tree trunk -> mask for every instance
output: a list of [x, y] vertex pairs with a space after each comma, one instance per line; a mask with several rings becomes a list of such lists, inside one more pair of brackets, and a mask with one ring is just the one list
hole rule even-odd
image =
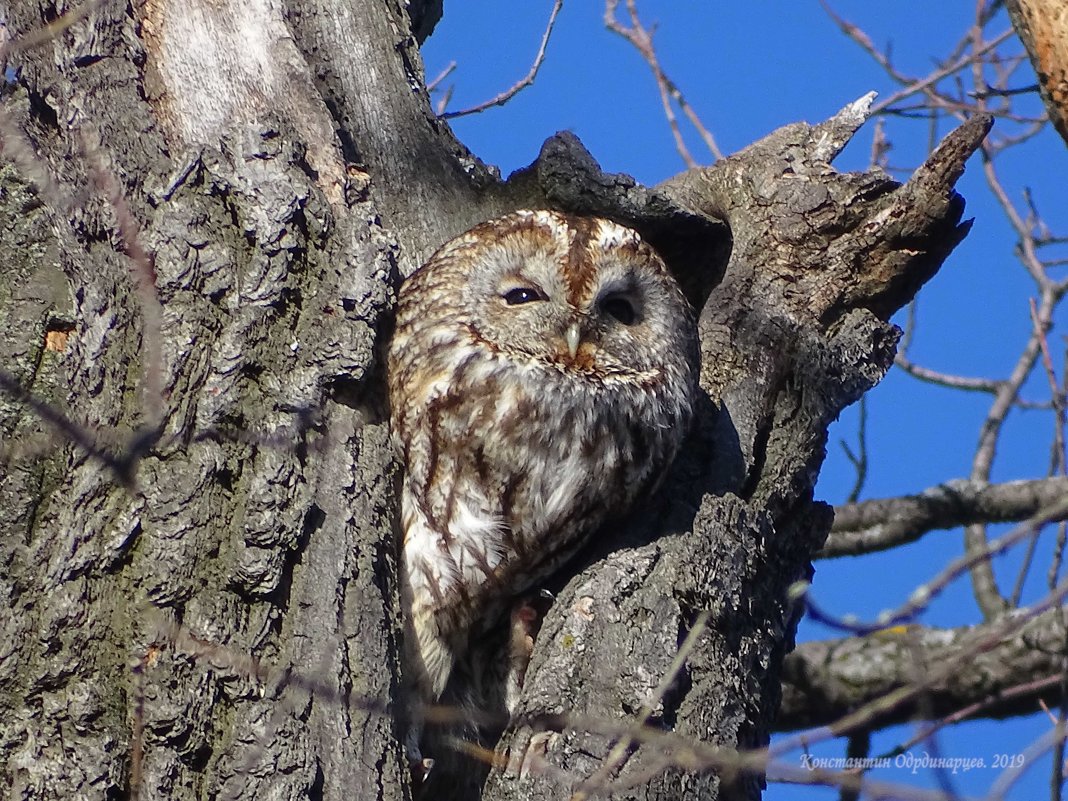
[[[501, 746], [513, 768], [492, 773], [484, 798], [559, 798], [596, 772], [617, 728], [650, 702], [653, 722], [685, 737], [730, 748], [764, 745], [778, 703], [780, 669], [800, 611], [789, 588], [805, 578], [830, 525], [829, 509], [811, 498], [830, 420], [883, 376], [898, 334], [885, 320], [929, 278], [966, 231], [952, 186], [989, 122], [967, 122], [904, 187], [880, 175], [838, 175], [827, 165], [867, 116], [862, 100], [821, 126], [791, 125], [713, 168], [688, 172], [653, 190], [602, 172], [571, 135], [551, 139], [533, 166], [502, 184], [431, 113], [409, 20], [400, 0], [302, 3], [299, 10], [239, 0], [92, 4], [9, 56], [19, 73], [1, 112], [5, 168], [0, 246], [10, 267], [0, 278], [3, 449], [1, 594], [0, 733], [4, 790], [22, 798], [349, 798], [404, 798], [411, 793], [402, 742], [393, 486], [397, 468], [389, 443], [380, 358], [396, 284], [447, 238], [504, 211], [537, 205], [608, 216], [638, 228], [663, 253], [701, 314], [703, 408], [699, 424], [661, 492], [620, 530], [607, 531], [568, 573], [540, 632], [518, 715]], [[618, 775], [635, 799], [700, 798], [759, 796], [760, 775], [735, 773], [727, 757], [709, 756], [695, 767], [663, 742], [640, 747]], [[17, 41], [57, 18], [51, 3], [12, 1], [7, 29]], [[701, 625], [685, 668], [656, 693], [694, 622]]]

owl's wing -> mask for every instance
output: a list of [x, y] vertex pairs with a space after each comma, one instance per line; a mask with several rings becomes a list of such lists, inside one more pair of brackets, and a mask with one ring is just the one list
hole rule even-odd
[[407, 596], [409, 636], [433, 696], [437, 697], [444, 688], [456, 654], [465, 649], [470, 626], [485, 594], [497, 581], [497, 570], [505, 558], [502, 534], [504, 525], [499, 516], [489, 516], [477, 510], [485, 508], [476, 498], [453, 497], [451, 517], [440, 521], [427, 515], [421, 499], [406, 484], [402, 496], [402, 520], [404, 531], [402, 554], [402, 586]]

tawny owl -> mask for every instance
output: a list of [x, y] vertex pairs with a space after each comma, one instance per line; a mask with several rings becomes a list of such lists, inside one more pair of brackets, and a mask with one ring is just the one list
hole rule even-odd
[[409, 658], [424, 700], [440, 696], [457, 657], [466, 650], [469, 637], [488, 613], [544, 577], [610, 517], [621, 515], [664, 474], [689, 426], [696, 389], [697, 341], [694, 319], [687, 302], [659, 256], [634, 231], [606, 220], [542, 211], [520, 211], [483, 224], [449, 242], [403, 284], [387, 367], [393, 432], [405, 469], [402, 497], [403, 549], [401, 575]]

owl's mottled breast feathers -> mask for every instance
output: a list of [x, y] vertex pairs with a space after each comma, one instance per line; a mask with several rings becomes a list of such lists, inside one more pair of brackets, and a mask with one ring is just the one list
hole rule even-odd
[[402, 286], [389, 362], [389, 389], [394, 437], [404, 462], [402, 583], [412, 650], [427, 694], [437, 697], [468, 634], [488, 606], [532, 586], [610, 516], [621, 514], [665, 472], [688, 428], [696, 389], [697, 349], [693, 314], [660, 258], [635, 232], [609, 221], [541, 211], [520, 212], [483, 224], [448, 243]]

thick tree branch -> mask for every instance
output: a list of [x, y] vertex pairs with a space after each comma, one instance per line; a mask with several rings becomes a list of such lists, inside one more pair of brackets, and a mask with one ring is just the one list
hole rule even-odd
[[1021, 521], [1031, 517], [1068, 493], [1068, 477], [1009, 482], [995, 485], [961, 479], [930, 488], [916, 495], [874, 500], [835, 507], [835, 519], [829, 538], [817, 557], [831, 558], [875, 552], [915, 541], [932, 530], [949, 529], [968, 524]]
[[401, 233], [400, 268], [405, 275], [415, 269], [446, 240], [497, 212], [482, 196], [500, 181], [496, 171], [487, 167], [454, 138], [447, 124], [434, 114], [425, 86], [422, 61], [404, 6], [420, 26], [415, 35], [423, 37], [441, 14], [441, 0], [424, 0], [411, 5], [401, 0], [354, 4], [345, 0], [321, 0], [292, 6], [285, 18], [294, 43], [314, 80], [315, 95], [331, 112], [329, 137], [338, 136], [346, 166], [366, 172], [371, 179], [364, 187], [381, 212], [385, 226]]
[[[980, 716], [999, 718], [1036, 712], [1040, 698], [1049, 703], [1059, 703], [1065, 636], [1064, 610], [1056, 607], [1034, 618], [1007, 638], [998, 637], [1003, 624], [989, 624], [951, 629], [929, 629], [916, 626], [901, 626], [862, 637], [802, 643], [784, 660], [783, 699], [776, 728], [785, 731], [828, 725], [852, 712], [893, 692], [912, 686], [927, 673], [942, 670], [940, 678], [924, 688], [922, 704], [918, 695], [870, 719], [873, 728], [913, 720], [925, 707], [935, 720], [981, 702]], [[963, 659], [962, 652], [985, 639], [990, 645]]]

